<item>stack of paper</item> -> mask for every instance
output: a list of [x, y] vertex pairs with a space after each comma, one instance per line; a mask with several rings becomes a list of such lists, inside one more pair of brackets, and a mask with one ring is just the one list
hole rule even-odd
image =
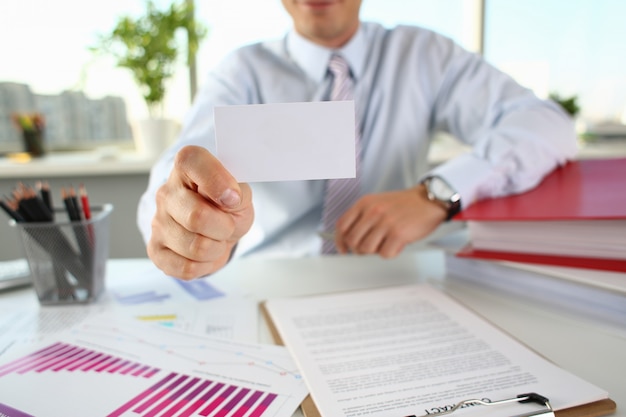
[[298, 370], [284, 347], [241, 342], [220, 338], [213, 338], [160, 326], [149, 326], [141, 323], [112, 319], [109, 315], [89, 319], [68, 331], [11, 360], [0, 362], [0, 415], [21, 417], [44, 416], [106, 416], [111, 417], [134, 416], [223, 416], [290, 417], [308, 392]]
[[562, 308], [582, 318], [593, 318], [607, 326], [613, 325], [626, 331], [626, 274], [617, 272], [530, 264], [513, 262], [462, 258], [446, 252], [445, 257], [446, 274], [451, 279], [457, 278], [506, 293], [554, 307]]
[[471, 244], [459, 252], [457, 256], [478, 258], [626, 272], [626, 169], [626, 158], [582, 160], [571, 162], [549, 174], [538, 187], [523, 194], [481, 201], [469, 207], [457, 215], [454, 220], [467, 222]]
[[14, 417], [77, 416], [152, 416], [193, 417], [222, 415], [248, 417], [290, 417], [308, 393], [297, 368], [285, 347], [257, 344], [258, 306], [253, 299], [223, 292], [206, 278], [188, 282], [172, 279], [151, 265], [142, 271], [108, 276], [114, 284], [98, 303], [79, 306], [47, 306], [43, 308], [21, 308], [19, 303], [0, 304], [0, 416]]
[[[560, 417], [576, 409], [577, 416], [597, 416], [610, 414], [616, 407], [605, 391], [565, 371], [534, 352], [433, 287], [422, 285], [412, 285], [298, 298], [271, 299], [265, 303], [265, 310], [275, 327], [276, 335], [290, 350], [303, 374], [315, 405], [321, 416], [346, 417], [366, 416], [389, 417], [434, 414], [451, 409], [455, 404], [468, 399], [480, 398], [488, 402], [511, 398], [530, 392], [535, 392], [548, 398]], [[515, 403], [507, 408], [473, 406], [461, 411], [463, 416], [491, 416], [518, 415], [529, 410], [527, 405]], [[594, 412], [579, 408], [594, 403]]]

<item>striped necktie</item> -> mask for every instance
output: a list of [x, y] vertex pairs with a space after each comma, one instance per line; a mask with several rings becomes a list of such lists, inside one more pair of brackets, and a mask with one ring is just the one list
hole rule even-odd
[[[325, 197], [324, 201], [322, 219], [324, 232], [330, 233], [334, 232], [336, 222], [343, 213], [355, 203], [360, 194], [360, 184], [359, 180], [360, 168], [360, 134], [356, 125], [356, 178], [334, 179], [329, 179], [326, 183]], [[333, 81], [330, 98], [331, 101], [353, 100], [353, 90], [354, 86], [349, 66], [345, 59], [339, 55], [333, 55], [330, 60], [329, 65], [329, 71], [333, 77]], [[330, 239], [325, 239], [322, 246], [322, 254], [328, 254], [336, 253], [334, 241]]]

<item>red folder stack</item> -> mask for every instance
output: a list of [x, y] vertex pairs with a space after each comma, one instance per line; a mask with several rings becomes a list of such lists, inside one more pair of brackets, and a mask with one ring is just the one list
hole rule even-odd
[[626, 272], [626, 158], [594, 159], [572, 161], [550, 173], [539, 186], [525, 193], [501, 198], [480, 201], [459, 213], [453, 220], [467, 222], [471, 243], [456, 254], [461, 257], [498, 260]]

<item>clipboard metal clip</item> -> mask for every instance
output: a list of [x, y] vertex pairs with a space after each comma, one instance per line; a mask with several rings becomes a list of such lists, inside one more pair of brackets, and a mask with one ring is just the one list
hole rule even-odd
[[521, 403], [534, 403], [542, 407], [542, 409], [531, 412], [518, 415], [514, 417], [555, 417], [554, 412], [548, 398], [547, 398], [535, 393], [520, 394], [517, 397], [495, 401], [490, 401], [479, 399], [470, 399], [462, 401], [458, 403], [448, 410], [444, 410], [419, 416], [412, 415], [406, 417], [436, 417], [451, 414], [458, 409], [465, 407], [477, 405], [492, 406], [502, 405], [516, 402]]

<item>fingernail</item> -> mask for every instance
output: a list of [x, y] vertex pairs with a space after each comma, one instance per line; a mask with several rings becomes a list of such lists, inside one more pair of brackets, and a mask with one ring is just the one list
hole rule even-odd
[[221, 196], [220, 199], [220, 203], [225, 206], [229, 208], [234, 208], [238, 206], [240, 204], [241, 200], [240, 196], [235, 190], [231, 189], [227, 189]]

